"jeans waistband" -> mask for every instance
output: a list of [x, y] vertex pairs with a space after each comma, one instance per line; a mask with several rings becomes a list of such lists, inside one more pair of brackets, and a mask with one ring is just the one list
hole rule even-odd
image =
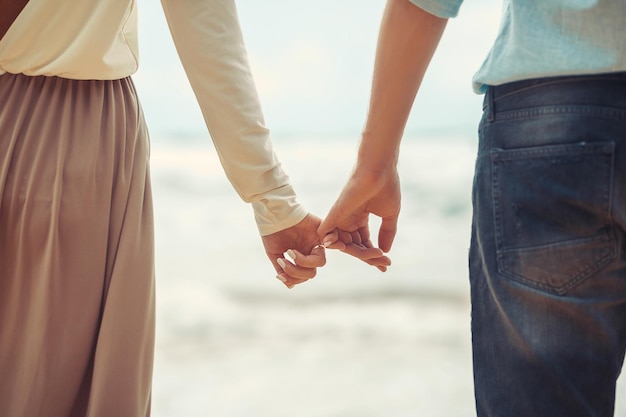
[[491, 122], [498, 112], [518, 110], [525, 108], [555, 105], [603, 105], [626, 108], [626, 72], [602, 74], [564, 76], [539, 78], [517, 81], [496, 86], [488, 86], [483, 103], [483, 110], [487, 112], [488, 118]]

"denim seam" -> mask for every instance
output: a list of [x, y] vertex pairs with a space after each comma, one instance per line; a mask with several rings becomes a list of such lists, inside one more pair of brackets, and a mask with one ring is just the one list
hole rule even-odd
[[[595, 143], [585, 142], [580, 142], [569, 144], [545, 145], [527, 148], [507, 149], [494, 149], [491, 153], [491, 157], [494, 162], [516, 161], [522, 159], [549, 157], [554, 160], [564, 159], [566, 157], [592, 155], [601, 154], [612, 155], [614, 148], [614, 142], [599, 142]], [[554, 154], [555, 150], [561, 151], [558, 156]], [[614, 161], [611, 158], [611, 163]], [[507, 153], [502, 153], [504, 151]]]
[[490, 122], [494, 122], [495, 118], [495, 116], [494, 97], [493, 99], [494, 93], [493, 88], [489, 88], [486, 94], [487, 94], [487, 122], [492, 123]]
[[516, 110], [496, 112], [495, 117], [495, 122], [516, 119], [521, 119], [534, 117], [564, 114], [579, 114], [619, 120], [626, 119], [626, 109], [621, 109], [608, 107], [588, 106], [553, 106], [549, 107], [541, 107], [524, 110]]

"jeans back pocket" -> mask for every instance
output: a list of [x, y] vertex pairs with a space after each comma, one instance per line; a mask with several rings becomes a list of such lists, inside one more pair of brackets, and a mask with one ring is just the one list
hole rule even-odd
[[574, 144], [542, 146], [507, 150], [492, 150], [491, 155], [497, 259], [499, 273], [512, 279], [538, 289], [557, 294], [563, 294], [606, 265], [616, 256], [616, 245], [611, 226], [611, 197], [613, 177], [614, 142], [594, 143], [582, 142]]

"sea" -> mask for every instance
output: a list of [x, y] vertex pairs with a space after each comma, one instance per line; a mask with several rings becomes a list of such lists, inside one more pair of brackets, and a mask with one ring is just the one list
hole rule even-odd
[[[152, 414], [156, 417], [474, 417], [472, 380], [469, 289], [467, 267], [471, 214], [470, 194], [476, 142], [473, 134], [415, 135], [404, 138], [399, 165], [403, 196], [399, 230], [391, 252], [392, 265], [385, 274], [340, 252], [327, 251], [328, 264], [311, 281], [290, 290], [279, 282], [263, 250], [250, 206], [241, 201], [226, 179], [208, 135], [152, 137], [151, 160], [157, 243], [157, 335]], [[322, 218], [334, 201], [353, 166], [357, 140], [348, 136], [284, 135], [274, 139], [275, 148], [305, 207]], [[619, 383], [616, 416], [626, 416], [626, 385]], [[373, 230], [380, 224], [373, 218]]]

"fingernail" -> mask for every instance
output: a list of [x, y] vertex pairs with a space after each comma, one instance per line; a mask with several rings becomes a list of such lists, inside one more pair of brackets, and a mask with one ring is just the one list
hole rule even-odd
[[280, 275], [277, 275], [276, 278], [281, 281], [281, 282], [286, 283], [287, 279], [284, 277]]
[[296, 258], [295, 252], [294, 254], [293, 250], [289, 249], [289, 251], [288, 249], [286, 253], [294, 262]]
[[294, 287], [294, 285], [287, 285], [288, 289], [293, 289]]
[[332, 242], [328, 241], [324, 241], [326, 242], [323, 242], [322, 246], [325, 248], [326, 248], [332, 244]]
[[284, 259], [280, 258], [279, 259], [278, 257], [277, 262], [281, 268], [285, 269], [286, 265], [286, 263]]

